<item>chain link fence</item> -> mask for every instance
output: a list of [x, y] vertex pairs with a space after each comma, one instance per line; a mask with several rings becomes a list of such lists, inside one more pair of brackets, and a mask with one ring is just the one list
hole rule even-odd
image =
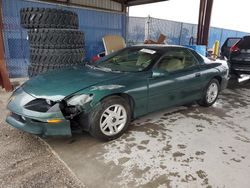
[[[193, 24], [178, 22], [166, 20], [149, 17], [129, 17], [128, 31], [128, 35], [127, 40], [129, 45], [138, 44], [143, 43], [147, 39], [157, 40], [161, 32], [167, 37], [166, 42], [167, 44], [180, 45], [189, 45], [191, 37], [195, 41], [197, 33], [197, 25]], [[208, 48], [212, 48], [212, 47], [216, 40], [218, 40], [222, 46], [227, 37], [241, 37], [249, 34], [244, 32], [225, 29], [212, 27], [211, 26], [210, 31], [208, 44]]]

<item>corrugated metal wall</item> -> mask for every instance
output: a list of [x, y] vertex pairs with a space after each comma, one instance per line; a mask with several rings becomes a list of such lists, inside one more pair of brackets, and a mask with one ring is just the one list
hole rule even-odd
[[119, 3], [109, 0], [71, 0], [70, 3], [82, 5], [93, 7], [101, 8], [106, 9], [118, 11], [122, 11], [122, 5]]
[[[192, 24], [172, 21], [153, 18], [147, 19], [149, 18], [129, 17], [128, 32], [127, 41], [128, 39], [129, 44], [136, 44], [144, 42], [145, 36], [147, 31], [145, 31], [146, 26], [144, 25], [149, 24], [149, 35], [151, 39], [156, 40], [158, 39], [160, 32], [167, 36], [167, 44], [184, 45], [188, 45], [189, 43], [190, 37], [196, 38], [197, 30], [197, 24]], [[209, 37], [208, 48], [212, 48], [212, 47], [216, 40], [219, 40], [221, 46], [225, 42], [226, 38], [231, 37], [241, 37], [249, 33], [244, 32], [218, 28], [211, 27]]]
[[102, 36], [109, 34], [116, 34], [125, 37], [126, 31], [126, 16], [124, 13], [120, 13], [107, 11], [96, 10], [85, 8], [70, 7], [66, 6], [44, 3], [31, 1], [21, 0], [3, 0], [3, 15], [4, 29], [3, 27], [4, 34], [5, 56], [6, 61], [9, 72], [11, 77], [23, 77], [27, 76], [27, 66], [29, 63], [29, 47], [27, 39], [27, 31], [20, 26], [20, 17], [19, 12], [21, 8], [26, 7], [41, 7], [54, 8], [65, 9], [74, 11], [78, 14], [79, 18], [79, 30], [83, 31], [85, 32], [86, 46], [86, 59], [88, 60], [93, 56], [105, 50], [102, 43]]

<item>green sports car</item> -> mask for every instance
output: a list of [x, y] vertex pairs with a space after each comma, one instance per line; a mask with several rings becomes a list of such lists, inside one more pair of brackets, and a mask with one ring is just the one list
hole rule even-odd
[[210, 106], [214, 104], [220, 91], [226, 88], [228, 80], [228, 64], [221, 61], [212, 61], [200, 55], [191, 49], [180, 46], [147, 45], [128, 47], [112, 54], [104, 57], [94, 64], [87, 64], [69, 69], [61, 70], [40, 75], [26, 82], [13, 93], [8, 104], [8, 108], [10, 112], [6, 120], [10, 125], [27, 132], [43, 136], [66, 135], [70, 136], [73, 128], [79, 127], [86, 131], [88, 131], [95, 137], [102, 140], [111, 140], [119, 137], [124, 133], [132, 120], [140, 116], [169, 107], [181, 105], [195, 101], [204, 106]]

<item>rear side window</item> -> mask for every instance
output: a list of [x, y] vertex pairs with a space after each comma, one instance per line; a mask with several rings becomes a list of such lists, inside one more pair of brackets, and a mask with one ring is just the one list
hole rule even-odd
[[232, 39], [228, 39], [227, 43], [227, 47], [231, 47], [235, 44], [241, 39], [239, 38], [230, 38]]
[[169, 50], [164, 56], [158, 64], [157, 66], [160, 70], [161, 69], [165, 70], [169, 72], [173, 72], [186, 69], [191, 67], [197, 65], [197, 62], [193, 55], [188, 51], [184, 49], [179, 49], [177, 50]]
[[244, 38], [239, 42], [237, 46], [241, 49], [250, 49], [250, 36], [244, 36], [246, 37], [242, 37]]
[[190, 51], [195, 57], [199, 62], [200, 63], [204, 63], [204, 59], [195, 51], [194, 50], [190, 50]]

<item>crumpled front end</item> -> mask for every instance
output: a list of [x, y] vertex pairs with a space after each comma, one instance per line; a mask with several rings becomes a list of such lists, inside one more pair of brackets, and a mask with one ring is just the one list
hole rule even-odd
[[66, 119], [62, 113], [60, 109], [59, 104], [52, 101], [49, 101], [45, 99], [39, 99], [32, 96], [27, 93], [21, 87], [15, 91], [11, 97], [7, 107], [10, 111], [10, 112], [5, 121], [14, 127], [27, 132], [38, 135], [45, 136], [71, 136], [71, 131], [70, 120]]

